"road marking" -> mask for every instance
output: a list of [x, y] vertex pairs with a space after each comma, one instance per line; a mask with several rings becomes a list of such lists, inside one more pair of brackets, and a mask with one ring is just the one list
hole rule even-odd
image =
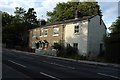
[[55, 77], [42, 72], [39, 73], [41, 74], [51, 78], [58, 80], [61, 80]]
[[119, 77], [113, 76], [108, 74], [98, 73], [97, 74], [105, 76], [114, 78], [119, 79], [120, 79]]
[[60, 64], [52, 63], [50, 63], [58, 66], [69, 68], [72, 69], [76, 69], [74, 67], [66, 66]]
[[8, 61], [18, 65], [24, 67], [24, 68], [27, 67], [23, 65], [15, 62], [11, 60], [8, 60]]
[[49, 64], [51, 64], [56, 65], [62, 67], [70, 68], [71, 69], [76, 69], [74, 67], [66, 66], [59, 64], [58, 64], [51, 62], [51, 63], [46, 61], [42, 61]]

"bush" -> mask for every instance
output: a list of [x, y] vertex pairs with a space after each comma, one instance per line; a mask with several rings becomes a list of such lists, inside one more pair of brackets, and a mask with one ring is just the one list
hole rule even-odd
[[66, 56], [73, 56], [78, 54], [78, 49], [75, 48], [71, 46], [68, 46], [65, 48], [65, 52]]
[[61, 50], [62, 46], [60, 44], [56, 43], [52, 46], [54, 49]]
[[64, 46], [61, 45], [57, 43], [55, 43], [52, 47], [57, 50], [57, 56], [62, 57], [64, 57]]
[[65, 47], [57, 43], [52, 47], [57, 50], [57, 56], [60, 57], [70, 58], [78, 60], [81, 59], [82, 60], [86, 60], [88, 58], [86, 56], [80, 55], [78, 53], [78, 49], [74, 48], [75, 47], [69, 46]]
[[34, 50], [29, 47], [16, 46], [15, 49], [17, 50], [30, 52], [34, 52]]
[[109, 62], [111, 62], [120, 63], [120, 57], [119, 59], [120, 53], [120, 33], [118, 33], [114, 34], [116, 33], [112, 34], [111, 33], [110, 37], [106, 37], [104, 41], [105, 43], [106, 50], [105, 55], [105, 59]]

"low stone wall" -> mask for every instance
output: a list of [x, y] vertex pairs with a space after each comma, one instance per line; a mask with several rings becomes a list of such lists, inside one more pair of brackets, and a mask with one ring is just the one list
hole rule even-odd
[[44, 55], [57, 56], [57, 53], [55, 49], [49, 50], [36, 49], [35, 52], [37, 54]]

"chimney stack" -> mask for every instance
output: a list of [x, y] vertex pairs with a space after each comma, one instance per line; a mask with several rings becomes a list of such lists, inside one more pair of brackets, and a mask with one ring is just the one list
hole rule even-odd
[[81, 12], [77, 10], [75, 12], [75, 19], [82, 18], [83, 17]]
[[43, 19], [39, 21], [40, 26], [45, 25], [46, 25], [46, 21]]

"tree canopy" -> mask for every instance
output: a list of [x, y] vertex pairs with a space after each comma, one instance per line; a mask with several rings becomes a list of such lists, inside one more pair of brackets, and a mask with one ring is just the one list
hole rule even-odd
[[120, 16], [115, 20], [117, 21], [113, 22], [110, 28], [112, 31], [112, 33], [120, 33]]
[[27, 12], [24, 8], [20, 7], [16, 7], [14, 13], [15, 13], [14, 17], [13, 15], [9, 15], [8, 13], [4, 12], [2, 12], [2, 21], [3, 24], [2, 27], [3, 25], [2, 29], [3, 27], [2, 33], [3, 37], [2, 41], [3, 39], [3, 43], [8, 43], [8, 42], [14, 45], [14, 44], [17, 45], [23, 45], [23, 46], [28, 44], [28, 30], [34, 27], [37, 27], [38, 25], [38, 23], [36, 13], [34, 10], [34, 8], [29, 8]]
[[82, 2], [84, 3], [79, 3], [81, 4], [77, 6], [77, 10], [81, 12], [83, 16], [89, 16], [99, 14], [97, 15], [102, 15], [102, 13], [100, 9], [100, 7], [97, 2]]
[[11, 20], [12, 20], [12, 16], [10, 15], [6, 12], [2, 12], [2, 26], [4, 27], [9, 24], [10, 24]]
[[68, 3], [61, 2], [63, 3], [58, 3], [52, 12], [48, 11], [47, 14], [47, 15], [49, 18], [48, 17], [48, 22], [50, 22], [50, 23], [62, 21], [75, 18], [75, 14], [76, 10], [79, 12], [81, 12], [81, 15], [85, 16], [89, 16], [97, 14], [100, 15], [102, 15], [100, 8], [100, 7], [97, 2], [66, 2]]
[[115, 20], [117, 21], [113, 22], [110, 28], [111, 32], [109, 37], [107, 36], [106, 35], [105, 41], [106, 53], [106, 57], [108, 60], [113, 62], [113, 61], [117, 63], [120, 63], [120, 61], [118, 57], [119, 56], [120, 56], [119, 52], [120, 53], [119, 45], [120, 47], [120, 16]]
[[25, 12], [24, 18], [26, 25], [30, 26], [28, 27], [30, 28], [37, 27], [38, 26], [37, 15], [37, 14], [34, 10], [34, 8], [29, 8], [27, 12], [26, 14]]

